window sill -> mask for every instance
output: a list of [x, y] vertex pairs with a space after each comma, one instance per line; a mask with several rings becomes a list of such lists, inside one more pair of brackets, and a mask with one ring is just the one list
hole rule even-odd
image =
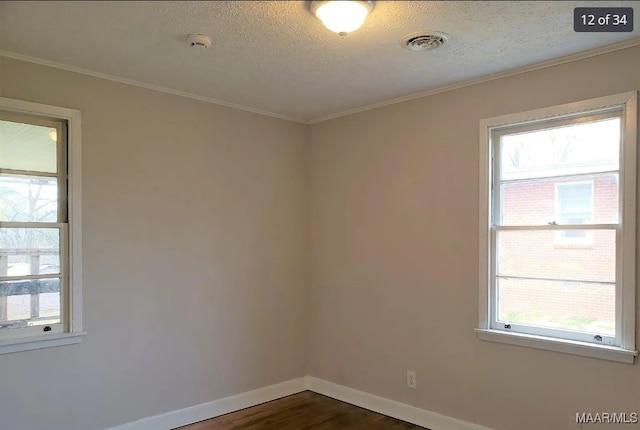
[[497, 330], [483, 329], [475, 329], [478, 339], [482, 340], [533, 348], [584, 356], [601, 359], [626, 363], [633, 364], [635, 356], [638, 355], [638, 351], [629, 350], [617, 347], [602, 345], [596, 345], [588, 343], [575, 341], [557, 339], [553, 338], [516, 333], [508, 333]]
[[5, 354], [24, 351], [54, 347], [80, 343], [86, 332], [79, 332], [75, 333], [64, 333], [52, 335], [24, 338], [18, 339], [0, 340], [0, 354]]

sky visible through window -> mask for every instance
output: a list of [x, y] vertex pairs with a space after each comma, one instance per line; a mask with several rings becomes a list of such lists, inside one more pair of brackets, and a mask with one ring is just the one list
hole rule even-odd
[[501, 179], [507, 180], [534, 177], [556, 176], [559, 172], [563, 174], [581, 173], [587, 171], [617, 170], [619, 162], [620, 122], [619, 117], [602, 120], [530, 132], [510, 134], [503, 136], [501, 140]]

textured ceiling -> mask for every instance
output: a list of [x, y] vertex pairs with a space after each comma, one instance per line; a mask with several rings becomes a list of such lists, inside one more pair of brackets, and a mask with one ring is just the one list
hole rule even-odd
[[[395, 98], [640, 37], [640, 1], [495, 1], [376, 1], [374, 9], [362, 28], [344, 38], [328, 31], [309, 11], [309, 1], [202, 1], [194, 2], [54, 1], [0, 1], [0, 49], [8, 55], [19, 54], [188, 93], [303, 121], [307, 121]], [[635, 6], [636, 21], [634, 33], [574, 33], [573, 8], [577, 6]], [[399, 40], [408, 33], [424, 30], [441, 31], [452, 36], [447, 45], [434, 51], [411, 52], [400, 47]], [[213, 45], [207, 49], [190, 48], [184, 40], [187, 33], [203, 33], [213, 37]]]

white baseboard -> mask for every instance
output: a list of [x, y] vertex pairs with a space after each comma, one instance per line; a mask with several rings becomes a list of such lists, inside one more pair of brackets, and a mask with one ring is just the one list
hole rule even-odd
[[297, 378], [291, 380], [225, 398], [179, 410], [145, 418], [109, 429], [110, 430], [169, 430], [229, 413], [307, 390], [305, 378]]
[[433, 412], [364, 392], [310, 376], [305, 376], [240, 394], [183, 409], [149, 417], [115, 427], [107, 430], [169, 430], [243, 409], [308, 390], [382, 414], [433, 430], [492, 430], [492, 429], [446, 416]]
[[408, 422], [432, 430], [493, 430], [473, 423], [463, 421], [403, 403], [398, 402], [330, 382], [307, 375], [305, 379], [307, 388], [311, 391], [376, 412]]

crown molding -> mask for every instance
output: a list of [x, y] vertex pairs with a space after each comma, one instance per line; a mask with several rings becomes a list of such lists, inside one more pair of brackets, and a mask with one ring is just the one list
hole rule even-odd
[[444, 86], [434, 88], [392, 99], [362, 106], [307, 120], [279, 114], [199, 95], [160, 86], [87, 69], [38, 58], [0, 49], [0, 56], [42, 65], [117, 82], [209, 103], [302, 124], [314, 124], [358, 113], [390, 105], [455, 90], [474, 85], [516, 75], [585, 59], [612, 52], [633, 47], [640, 46], [640, 38], [634, 38], [629, 40], [530, 65], [516, 68]]
[[79, 67], [69, 65], [13, 52], [4, 50], [0, 50], [0, 57], [5, 57], [46, 66], [59, 69], [112, 81], [174, 95], [231, 108], [284, 120], [304, 124], [309, 123], [304, 120], [259, 109], [249, 107], [217, 99], [186, 92], [165, 87], [134, 80]]
[[640, 38], [635, 38], [629, 40], [585, 51], [530, 65], [516, 68], [440, 87], [435, 88], [392, 99], [347, 110], [309, 120], [307, 124], [314, 124], [386, 106], [459, 89], [470, 86], [503, 78], [559, 65], [577, 61], [624, 49], [640, 45]]

